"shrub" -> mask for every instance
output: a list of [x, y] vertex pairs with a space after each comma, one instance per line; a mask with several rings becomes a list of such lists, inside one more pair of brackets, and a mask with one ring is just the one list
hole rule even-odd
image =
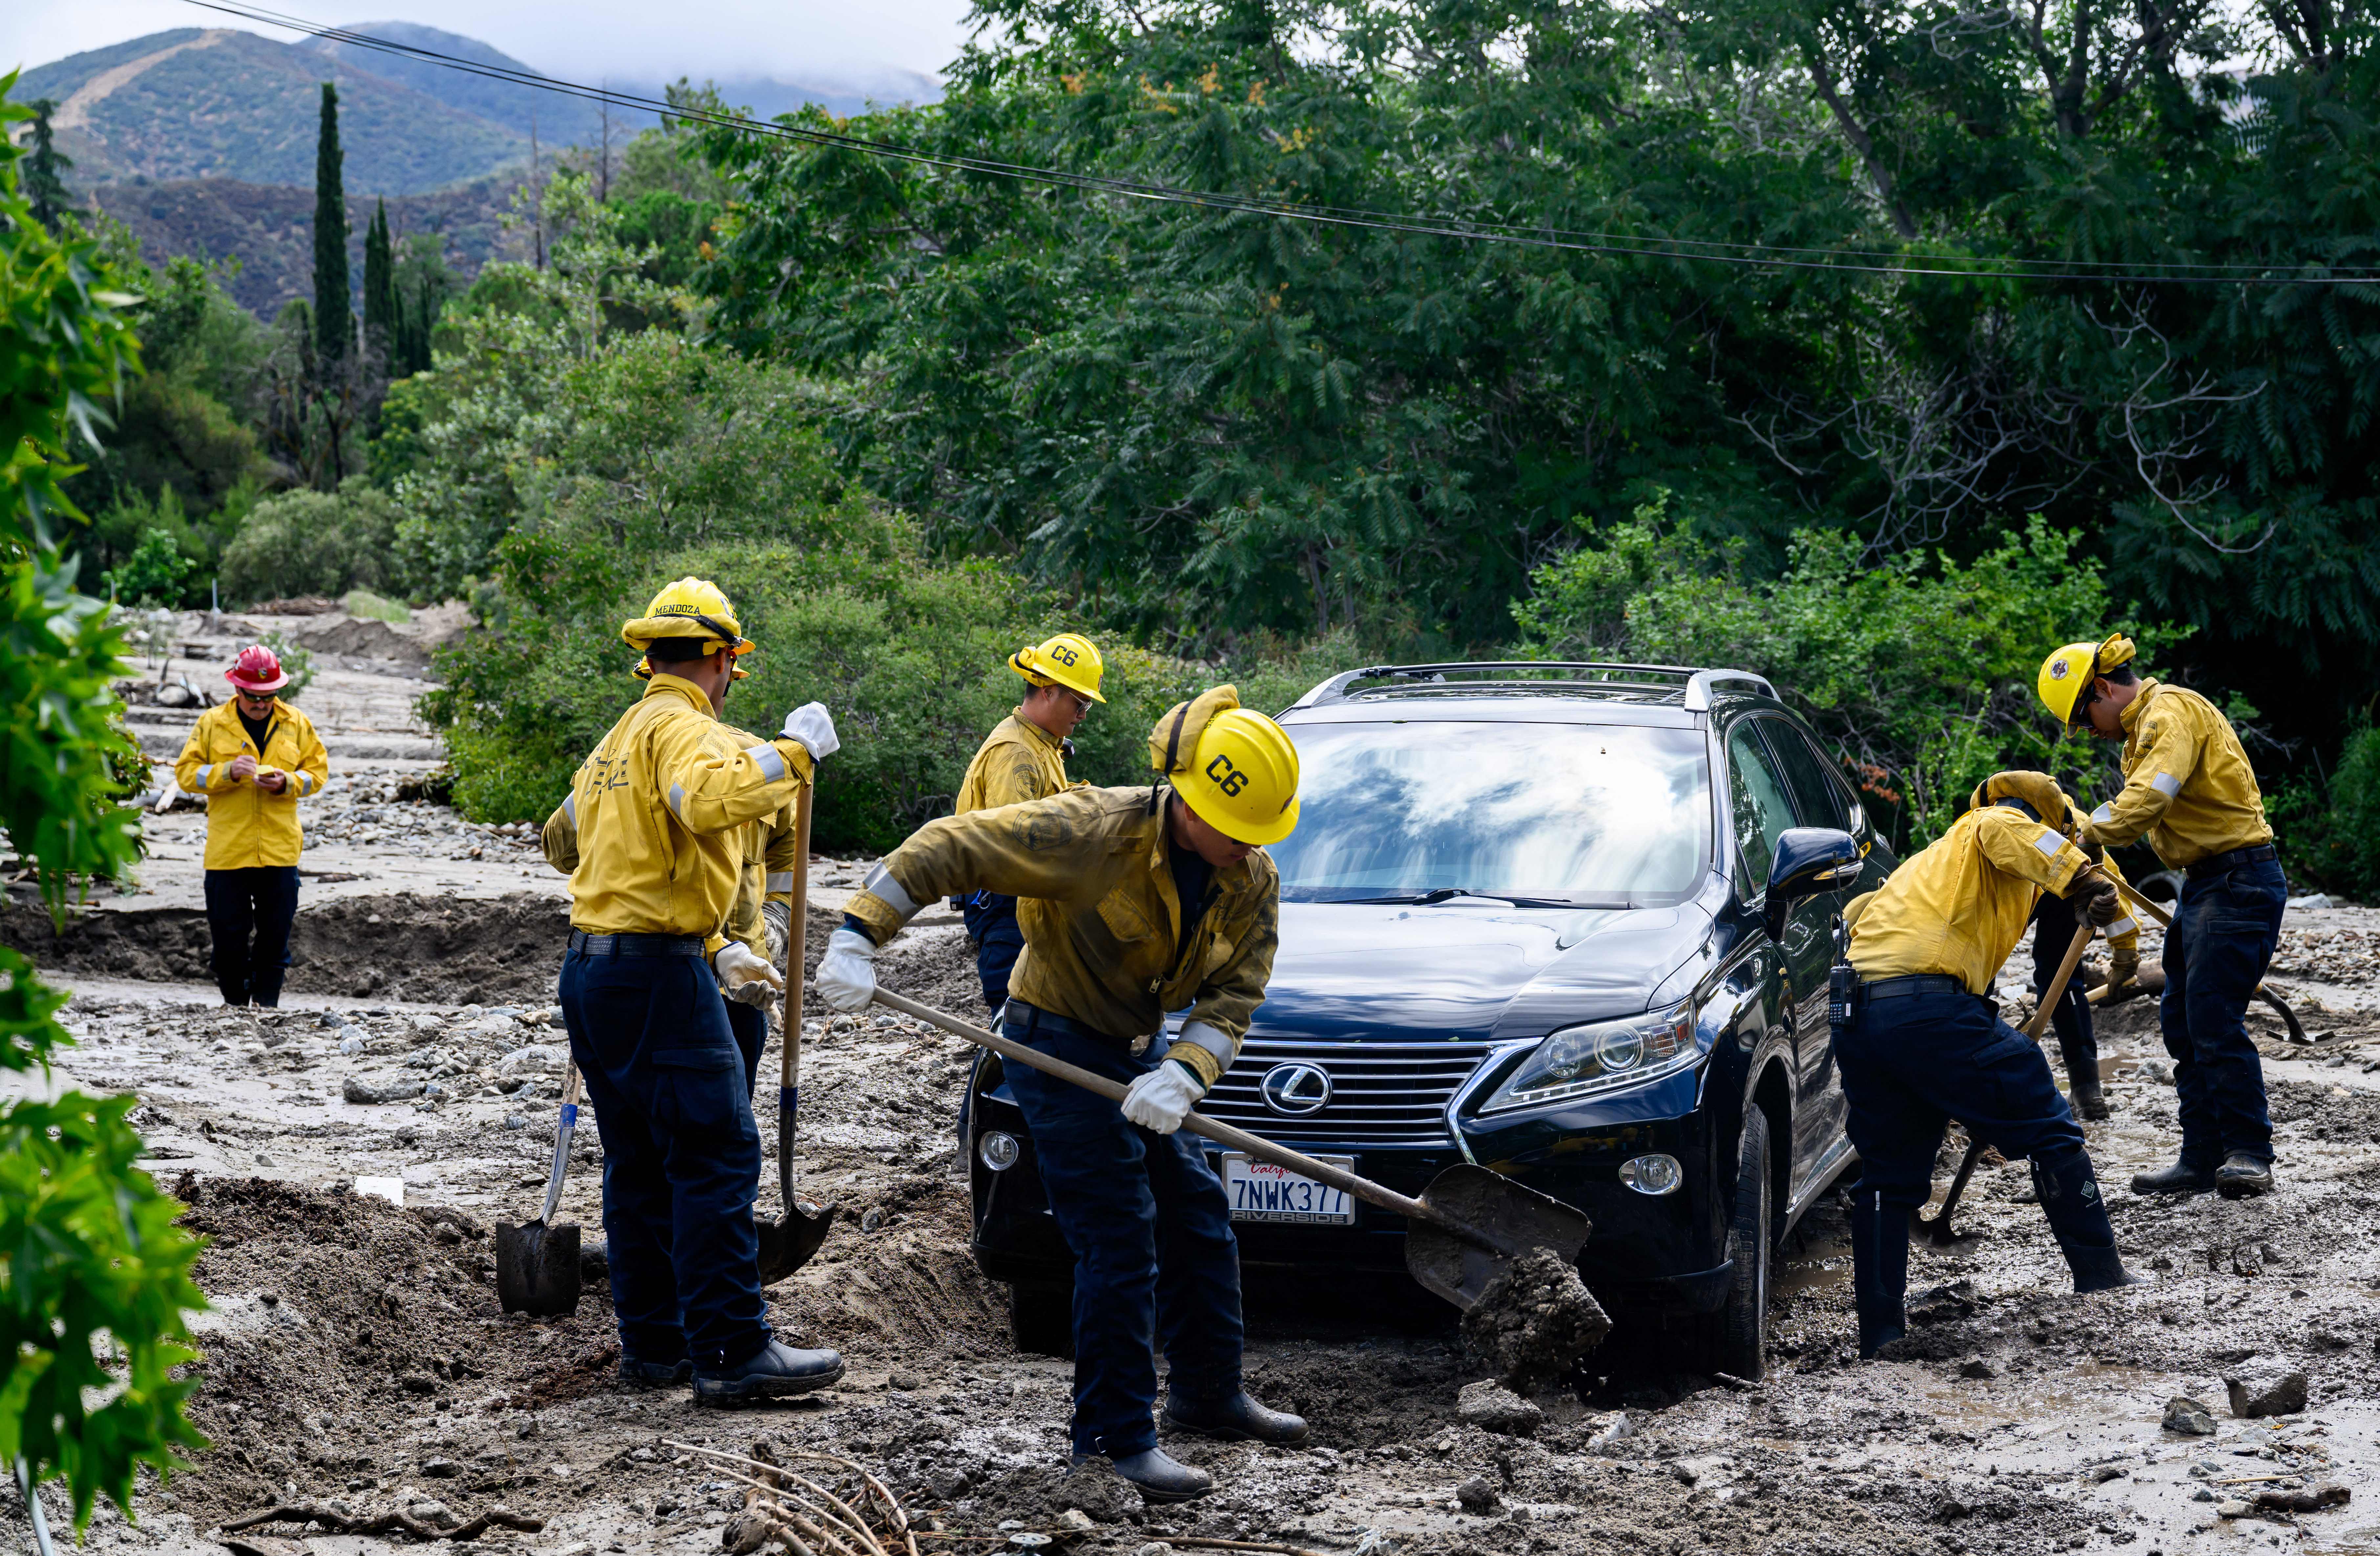
[[123, 565], [104, 575], [109, 590], [118, 600], [134, 605], [173, 605], [180, 599], [185, 580], [195, 565], [182, 555], [173, 533], [161, 525], [148, 528], [140, 544]]
[[401, 513], [395, 501], [360, 477], [349, 477], [334, 494], [298, 489], [260, 501], [225, 550], [220, 582], [226, 599], [240, 604], [305, 595], [340, 596], [354, 588], [392, 586], [391, 561]]
[[259, 642], [275, 654], [288, 681], [275, 694], [282, 699], [294, 702], [310, 683], [314, 672], [311, 653], [276, 630], [265, 633]]

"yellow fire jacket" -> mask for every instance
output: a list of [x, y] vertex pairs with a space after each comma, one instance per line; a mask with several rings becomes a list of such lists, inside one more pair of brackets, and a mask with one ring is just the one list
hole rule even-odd
[[2105, 845], [2120, 846], [2143, 837], [2165, 864], [2180, 870], [2216, 854], [2271, 842], [2274, 835], [2265, 816], [2252, 766], [2225, 715], [2197, 693], [2149, 680], [2119, 716], [2126, 736], [2121, 763], [2127, 784], [2116, 798], [2101, 805], [2090, 816], [2096, 835]]
[[577, 857], [570, 879], [573, 926], [586, 932], [699, 935], [715, 942], [735, 895], [746, 843], [741, 828], [784, 807], [812, 774], [807, 749], [784, 738], [737, 747], [734, 733], [717, 722], [702, 692], [681, 678], [656, 672], [638, 704], [623, 715], [578, 770], [562, 813], [575, 833]]
[[[202, 868], [215, 870], [297, 865], [304, 844], [297, 801], [319, 793], [328, 775], [327, 753], [309, 718], [295, 706], [275, 698], [263, 752], [259, 751], [238, 718], [236, 700], [205, 710], [195, 723], [176, 765], [176, 782], [184, 791], [208, 796], [208, 825]], [[256, 757], [260, 767], [280, 768], [289, 775], [289, 783], [277, 794], [229, 776], [232, 763], [243, 754]]]
[[1902, 862], [1852, 921], [1848, 959], [1864, 982], [1920, 973], [1957, 977], [1973, 994], [1986, 995], [1998, 971], [2020, 941], [2043, 888], [2062, 893], [2090, 861], [2058, 831], [2004, 805], [1968, 811], [1937, 841]]
[[1185, 945], [1181, 931], [1183, 912], [1169, 864], [1164, 789], [1099, 788], [1085, 785], [1044, 800], [931, 821], [889, 855], [846, 908], [881, 945], [927, 901], [983, 889], [1017, 897], [1025, 947], [1010, 983], [1017, 998], [1105, 1032], [1124, 1038], [1155, 1032], [1168, 1011], [1189, 1007], [1180, 1040], [1170, 1051], [1210, 1085], [1235, 1057], [1254, 1010], [1262, 1002], [1278, 941], [1279, 874], [1264, 850], [1215, 873], [1209, 905]]
[[955, 801], [955, 814], [961, 814], [1047, 797], [1069, 789], [1062, 741], [1023, 717], [1021, 708], [993, 729], [972, 759]]

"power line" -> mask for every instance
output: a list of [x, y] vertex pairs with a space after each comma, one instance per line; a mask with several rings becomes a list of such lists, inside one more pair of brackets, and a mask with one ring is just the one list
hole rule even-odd
[[1961, 279], [2133, 283], [2141, 284], [2380, 285], [2380, 274], [2274, 274], [2275, 267], [2175, 260], [2143, 273], [2124, 261], [2059, 260], [2062, 270], [2030, 269], [2041, 261], [1980, 260], [1972, 266], [1918, 262], [1880, 250], [1806, 247], [1678, 237], [1586, 232], [1459, 217], [1417, 218], [1362, 208], [1333, 207], [1212, 191], [942, 152], [804, 126], [759, 121], [472, 60], [346, 29], [328, 27], [237, 0], [187, 0], [194, 6], [367, 50], [419, 59], [482, 78], [748, 134], [934, 167], [1147, 201], [1409, 235], [1588, 253], [1610, 257], [1701, 261], [1750, 268]]

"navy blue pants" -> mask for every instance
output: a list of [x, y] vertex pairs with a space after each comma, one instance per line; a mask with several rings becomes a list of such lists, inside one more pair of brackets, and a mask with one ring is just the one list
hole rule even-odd
[[1984, 998], [1963, 993], [1940, 992], [1887, 999], [1863, 998], [1836, 1051], [1848, 1107], [1847, 1132], [1862, 1161], [1858, 1192], [1873, 1192], [1883, 1206], [1912, 1211], [1930, 1199], [1934, 1164], [1949, 1118], [1957, 1117], [1971, 1133], [2010, 1158], [2028, 1157], [2051, 1165], [2084, 1150], [2084, 1140], [2039, 1047], [1998, 1017]]
[[699, 1369], [721, 1370], [756, 1355], [771, 1339], [759, 1278], [752, 1215], [761, 1156], [749, 1101], [747, 1073], [712, 972], [699, 956], [597, 956], [575, 949], [565, 958], [559, 1003], [604, 1147], [604, 1224], [617, 1326], [624, 1350], [638, 1360], [669, 1364], [689, 1354]]
[[1016, 915], [1016, 898], [979, 891], [959, 900], [966, 932], [976, 946], [979, 982], [988, 1008], [996, 1014], [1008, 997], [1010, 976], [1025, 944]]
[[2181, 1163], [2208, 1171], [2219, 1165], [2228, 1154], [2239, 1152], [2267, 1163], [2273, 1159], [2271, 1127], [2259, 1055], [2246, 1031], [2245, 1007], [2274, 955], [2286, 898], [2285, 875], [2277, 862], [2265, 861], [2185, 883], [2163, 954], [2167, 983], [2159, 1012], [2165, 1048], [2176, 1062]]
[[[2067, 1067], [2070, 1087], [2082, 1073], [2096, 1078], [2097, 1056], [2091, 1006], [2080, 976], [2070, 978], [2051, 1013], [2050, 1023]], [[2034, 911], [2032, 984], [2036, 999], [2047, 991], [2079, 925], [2074, 906], [2055, 894], [2045, 892]]]
[[748, 1098], [755, 1089], [759, 1067], [765, 1048], [768, 1026], [765, 1012], [759, 1007], [723, 999], [722, 1001], [733, 1038], [742, 1055], [746, 1092]]
[[299, 871], [295, 865], [204, 871], [203, 891], [212, 940], [212, 970], [226, 1006], [276, 1007], [290, 959], [288, 946], [299, 893]]
[[[1154, 1448], [1157, 1379], [1152, 1351], [1160, 1341], [1169, 1362], [1171, 1391], [1187, 1402], [1227, 1399], [1240, 1392], [1243, 1332], [1237, 1247], [1224, 1189], [1195, 1135], [1160, 1136], [1125, 1121], [1118, 1104], [1022, 1066], [1010, 1065], [1005, 1079], [1027, 1121], [1055, 1220], [1076, 1262], [1072, 1312], [1075, 1358], [1073, 1451], [1121, 1458]], [[1156, 1066], [1165, 1046], [1161, 1038], [1138, 1058], [1121, 1046], [1038, 1029], [1027, 1018], [1004, 1023], [1009, 1038], [1124, 1084]]]

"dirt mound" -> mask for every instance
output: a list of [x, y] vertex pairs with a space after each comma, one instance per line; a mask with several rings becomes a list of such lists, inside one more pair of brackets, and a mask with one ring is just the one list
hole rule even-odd
[[293, 634], [299, 645], [314, 651], [426, 667], [430, 660], [429, 651], [419, 639], [396, 630], [390, 622], [375, 619], [348, 617], [320, 626], [300, 629]]
[[[568, 930], [566, 901], [538, 894], [519, 893], [491, 900], [443, 899], [386, 895], [348, 899], [299, 910], [293, 929], [287, 991], [450, 1004], [544, 1003], [552, 1000]], [[0, 910], [0, 941], [49, 967], [140, 981], [208, 982], [212, 939], [203, 913], [189, 910], [109, 911], [83, 915], [58, 935], [39, 909], [13, 904]]]
[[204, 1381], [192, 1399], [190, 1417], [213, 1444], [177, 1485], [183, 1507], [201, 1519], [278, 1502], [286, 1482], [334, 1490], [349, 1478], [427, 1473], [405, 1442], [404, 1425], [436, 1427], [443, 1417], [504, 1409], [512, 1396], [552, 1395], [557, 1381], [586, 1370], [577, 1358], [612, 1344], [607, 1288], [590, 1285], [577, 1314], [539, 1327], [503, 1318], [488, 1278], [492, 1262], [485, 1226], [453, 1211], [401, 1210], [380, 1200], [254, 1178], [198, 1180], [186, 1174], [174, 1191], [189, 1207], [182, 1224], [212, 1239], [193, 1272], [214, 1308], [193, 1322], [202, 1357], [189, 1370]]
[[1571, 1376], [1580, 1358], [1609, 1332], [1610, 1321], [1582, 1283], [1574, 1264], [1549, 1249], [1539, 1248], [1515, 1259], [1485, 1287], [1478, 1301], [1462, 1319], [1462, 1333], [1471, 1356], [1517, 1393], [1558, 1384]]
[[965, 1187], [950, 1179], [912, 1176], [841, 1204], [838, 1223], [813, 1262], [790, 1283], [773, 1289], [781, 1326], [797, 1329], [806, 1344], [830, 1345], [879, 1357], [892, 1355], [984, 1357], [1010, 1354], [1005, 1290], [979, 1274], [968, 1251], [970, 1223]]
[[[876, 963], [880, 986], [965, 1019], [980, 1022], [986, 1016], [972, 950], [964, 935], [947, 931], [910, 930], [881, 950]], [[809, 911], [806, 940], [806, 978], [812, 980], [829, 937], [842, 925], [842, 916], [813, 906]], [[805, 986], [806, 1013], [816, 1016], [827, 1013], [812, 982]]]

